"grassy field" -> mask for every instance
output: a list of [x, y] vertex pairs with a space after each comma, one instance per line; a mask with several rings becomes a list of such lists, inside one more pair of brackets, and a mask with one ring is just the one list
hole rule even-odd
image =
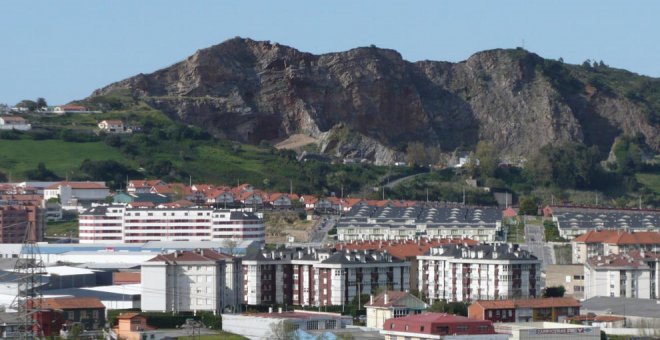
[[68, 172], [77, 169], [81, 162], [86, 159], [95, 160], [116, 160], [127, 164], [131, 163], [121, 152], [101, 142], [79, 143], [65, 142], [61, 140], [25, 140], [0, 140], [0, 171], [13, 175], [11, 180], [22, 179], [24, 171], [36, 168], [39, 162], [43, 162], [47, 168], [64, 178]]
[[178, 337], [178, 340], [215, 340], [219, 339], [228, 340], [244, 340], [248, 339], [244, 337], [236, 334], [225, 332], [219, 332], [221, 333], [210, 335], [202, 335], [200, 336], [198, 335], [193, 338], [192, 336], [188, 336]]
[[655, 194], [660, 194], [660, 174], [642, 173], [637, 173], [636, 176], [637, 181], [638, 181], [645, 186], [652, 190]]
[[66, 221], [48, 222], [46, 228], [45, 234], [47, 237], [60, 236], [67, 236], [71, 235], [74, 237], [78, 237], [78, 223], [77, 219], [72, 221]]
[[525, 241], [524, 238], [524, 224], [521, 220], [519, 223], [515, 223], [511, 225], [508, 226], [507, 238], [507, 242], [516, 243], [522, 243]]

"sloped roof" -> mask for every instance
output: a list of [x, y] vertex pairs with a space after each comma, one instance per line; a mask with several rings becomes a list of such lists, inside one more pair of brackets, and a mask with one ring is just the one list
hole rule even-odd
[[63, 298], [46, 298], [42, 300], [42, 307], [47, 308], [64, 310], [73, 309], [81, 309], [100, 308], [105, 309], [105, 307], [98, 298], [92, 297], [65, 297]]
[[[406, 307], [401, 302], [404, 298], [409, 296], [420, 301], [422, 304], [423, 302], [413, 295], [407, 292], [399, 291], [388, 291], [380, 294], [374, 298], [372, 303], [365, 304], [365, 306], [378, 307]], [[385, 293], [388, 297], [388, 302], [385, 304]]]
[[574, 239], [574, 242], [581, 243], [602, 243], [622, 245], [626, 244], [630, 245], [635, 244], [660, 244], [660, 232], [629, 232], [617, 230], [592, 230], [584, 234], [579, 236]]
[[65, 181], [61, 181], [63, 182], [59, 182], [47, 187], [46, 189], [57, 189], [61, 186], [69, 186], [73, 189], [109, 189], [104, 185], [99, 183], [93, 182], [83, 182]]
[[550, 298], [528, 299], [512, 300], [514, 299], [504, 300], [480, 300], [473, 302], [479, 305], [486, 309], [503, 309], [526, 308], [538, 308], [561, 307], [580, 307], [580, 302], [573, 298], [563, 297], [565, 298]]
[[197, 251], [177, 251], [173, 253], [165, 254], [160, 254], [153, 258], [147, 261], [150, 262], [165, 262], [169, 263], [182, 262], [210, 262], [210, 263], [225, 259], [232, 258], [231, 256], [220, 253], [215, 251], [211, 249], [202, 249]]

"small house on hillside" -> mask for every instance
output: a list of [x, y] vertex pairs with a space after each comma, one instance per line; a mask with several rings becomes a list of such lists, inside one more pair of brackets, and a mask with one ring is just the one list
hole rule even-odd
[[127, 129], [126, 128], [124, 124], [121, 120], [104, 120], [99, 123], [98, 122], [98, 126], [103, 132], [110, 133], [130, 133], [131, 131]]
[[0, 116], [0, 130], [15, 130], [26, 131], [31, 129], [31, 124], [26, 120], [22, 117], [16, 116]]

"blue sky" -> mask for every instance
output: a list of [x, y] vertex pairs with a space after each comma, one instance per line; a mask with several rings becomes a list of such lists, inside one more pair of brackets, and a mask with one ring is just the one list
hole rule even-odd
[[562, 58], [568, 63], [580, 63], [586, 59], [602, 60], [609, 65], [656, 77], [660, 77], [660, 46], [658, 38], [660, 31], [660, 1], [528, 1], [399, 1], [373, 0], [351, 1], [104, 1], [55, 1], [1, 0], [0, 5], [0, 103], [14, 104], [22, 99], [44, 97], [53, 105], [85, 97], [97, 88], [139, 73], [148, 73], [179, 61], [198, 50], [237, 36], [282, 43], [312, 53], [339, 51], [372, 44], [398, 50], [406, 60], [433, 60], [460, 61], [481, 50], [522, 46], [546, 58]]

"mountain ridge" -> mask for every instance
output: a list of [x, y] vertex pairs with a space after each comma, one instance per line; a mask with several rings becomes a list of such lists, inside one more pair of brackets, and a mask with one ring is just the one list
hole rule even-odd
[[546, 59], [521, 49], [494, 49], [476, 53], [467, 59], [456, 63], [426, 60], [414, 62], [405, 61], [397, 51], [373, 46], [316, 55], [275, 43], [234, 38], [217, 45], [199, 50], [185, 60], [149, 74], [140, 74], [96, 90], [86, 101], [90, 102], [118, 92], [126, 92], [134, 99], [162, 111], [175, 120], [204, 128], [218, 137], [253, 143], [282, 140], [296, 134], [305, 134], [319, 140], [318, 151], [338, 157], [366, 157], [378, 164], [387, 164], [403, 159], [408, 144], [419, 142], [428, 147], [438, 147], [448, 153], [459, 147], [472, 148], [480, 139], [492, 142], [504, 158], [531, 157], [542, 145], [575, 142], [598, 146], [602, 154], [608, 154], [617, 136], [642, 134], [650, 151], [660, 151], [660, 133], [656, 120], [660, 99], [660, 80], [602, 66], [579, 66]]

